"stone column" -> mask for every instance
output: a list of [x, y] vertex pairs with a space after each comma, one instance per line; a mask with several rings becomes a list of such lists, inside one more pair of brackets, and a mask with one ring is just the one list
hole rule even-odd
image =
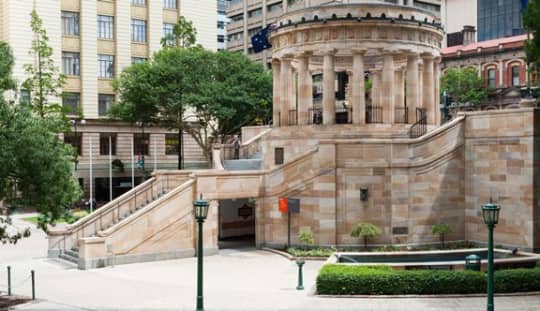
[[281, 79], [280, 96], [280, 126], [288, 126], [288, 120], [289, 110], [294, 98], [291, 98], [293, 83], [292, 79], [291, 58], [289, 57], [283, 57], [281, 60], [280, 81]]
[[416, 122], [415, 118], [416, 114], [416, 109], [419, 105], [418, 100], [418, 89], [419, 85], [418, 83], [419, 79], [418, 66], [418, 54], [409, 54], [407, 57], [407, 74], [406, 89], [406, 101], [408, 109], [408, 120], [410, 124]]
[[434, 89], [433, 57], [431, 54], [423, 54], [422, 56], [424, 64], [423, 69], [423, 106], [426, 110], [427, 116], [427, 123], [431, 125], [435, 124], [435, 115], [434, 110], [435, 106]]
[[299, 62], [298, 71], [299, 78], [298, 81], [299, 86], [298, 103], [298, 125], [307, 125], [309, 118], [309, 108], [313, 108], [312, 83], [312, 78], [311, 73], [309, 70], [309, 54], [304, 53], [298, 56], [298, 64]]
[[[504, 62], [501, 60], [500, 60], [498, 65], [499, 73], [498, 83], [498, 87], [504, 87]], [[509, 85], [512, 85], [510, 82]]]
[[394, 74], [394, 56], [392, 52], [385, 52], [384, 56], [382, 76], [382, 88], [381, 97], [383, 109], [383, 123], [388, 124], [392, 124], [394, 121]]
[[[395, 72], [395, 77], [394, 104], [395, 107], [404, 108], [404, 78], [403, 80], [404, 71], [402, 67], [399, 67]], [[404, 120], [404, 115], [398, 117], [400, 120]], [[400, 109], [400, 113], [404, 113], [404, 111]]]
[[272, 119], [273, 127], [280, 127], [280, 109], [281, 105], [280, 101], [281, 85], [280, 79], [281, 65], [279, 59], [273, 59], [272, 62], [273, 84], [273, 112]]
[[353, 124], [365, 124], [365, 90], [364, 65], [364, 61], [363, 56], [366, 50], [357, 49], [353, 49], [353, 66], [352, 79], [349, 79], [350, 83], [349, 84], [351, 88], [351, 94], [352, 120]]
[[334, 60], [334, 56], [336, 51], [333, 48], [332, 50], [326, 51], [323, 57], [323, 124], [335, 124], [335, 81]]
[[441, 124], [441, 120], [440, 99], [441, 98], [440, 93], [440, 67], [441, 59], [442, 58], [438, 57], [434, 59], [434, 75], [435, 85], [434, 89], [435, 103], [434, 111], [435, 115], [435, 125], [439, 126]]

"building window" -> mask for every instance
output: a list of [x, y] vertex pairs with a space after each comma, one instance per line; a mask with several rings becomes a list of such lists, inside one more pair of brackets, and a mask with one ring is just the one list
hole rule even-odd
[[106, 116], [108, 111], [114, 102], [114, 95], [104, 94], [99, 94], [98, 97], [98, 115], [101, 116]]
[[23, 104], [30, 104], [31, 100], [30, 97], [30, 93], [29, 91], [25, 89], [21, 89], [20, 92], [20, 103]]
[[[173, 30], [174, 32], [174, 24], [166, 23], [164, 23], [163, 26], [163, 37], [166, 38], [174, 35]], [[165, 44], [170, 46], [173, 45], [174, 45], [175, 41], [174, 39], [170, 39], [166, 40]]]
[[217, 35], [217, 42], [225, 42], [225, 36], [223, 35]]
[[282, 2], [278, 2], [267, 6], [267, 10], [268, 12], [272, 12], [281, 11], [282, 9]]
[[179, 146], [178, 134], [166, 134], [165, 137], [165, 151], [166, 155], [176, 155], [178, 154]]
[[228, 37], [228, 41], [232, 41], [241, 40], [243, 39], [243, 32], [237, 32], [239, 33], [234, 33], [229, 35]]
[[148, 155], [149, 153], [149, 134], [145, 133], [146, 134], [138, 133], [134, 133], [134, 154], [137, 155]]
[[248, 34], [250, 37], [257, 33], [258, 32], [262, 30], [262, 27], [255, 27], [257, 28], [253, 28], [248, 30]]
[[248, 17], [250, 18], [260, 16], [262, 15], [262, 8], [257, 9], [253, 10], [252, 10], [248, 12]]
[[146, 26], [146, 21], [144, 20], [132, 19], [131, 23], [132, 33], [132, 41], [137, 42], [145, 42], [147, 41]]
[[223, 21], [217, 21], [217, 28], [220, 29], [225, 29], [225, 22]]
[[132, 57], [131, 59], [131, 63], [134, 64], [143, 63], [141, 62], [146, 62], [147, 60], [147, 58], [141, 57]]
[[63, 11], [61, 12], [62, 26], [62, 34], [65, 35], [78, 36], [79, 34], [79, 13], [75, 12]]
[[97, 37], [100, 39], [109, 39], [109, 40], [114, 38], [114, 17], [112, 16], [102, 15], [98, 15], [97, 18]]
[[243, 20], [243, 14], [237, 14], [239, 15], [231, 16], [230, 18], [232, 22], [241, 21]]
[[520, 80], [520, 66], [518, 65], [516, 65], [511, 67], [512, 79], [512, 86], [519, 86], [521, 85]]
[[176, 0], [163, 0], [163, 8], [170, 9], [176, 9], [177, 7], [177, 5]]
[[111, 149], [111, 155], [116, 155], [116, 143], [117, 135], [114, 133], [101, 133], [100, 136], [100, 155], [109, 155], [109, 137], [112, 148]]
[[76, 133], [65, 133], [64, 136], [64, 142], [65, 144], [69, 144], [75, 148], [78, 155], [81, 156], [82, 154], [82, 134], [80, 133], [74, 134]]
[[145, 6], [146, 4], [146, 0], [131, 0], [131, 4], [141, 6]]
[[488, 87], [491, 88], [495, 88], [496, 86], [495, 73], [495, 69], [493, 68], [491, 68], [487, 70], [487, 75]]
[[279, 147], [274, 149], [275, 153], [275, 165], [280, 165], [284, 163], [284, 148]]
[[80, 102], [80, 94], [78, 93], [63, 93], [62, 100], [62, 105], [66, 112], [66, 114], [71, 115], [77, 114], [79, 110]]
[[63, 74], [71, 76], [79, 76], [80, 74], [80, 53], [70, 52], [62, 52], [62, 70]]
[[114, 57], [113, 55], [109, 55], [99, 54], [98, 57], [98, 77], [101, 78], [113, 78], [114, 74]]

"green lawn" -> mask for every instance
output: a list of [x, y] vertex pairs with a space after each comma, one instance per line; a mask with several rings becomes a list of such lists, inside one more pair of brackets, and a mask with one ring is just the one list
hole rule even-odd
[[[72, 213], [72, 217], [66, 220], [65, 218], [61, 218], [56, 221], [56, 223], [73, 223], [89, 214], [89, 212], [85, 210], [80, 210], [82, 211], [77, 211]], [[22, 219], [26, 221], [37, 225], [39, 216], [32, 216], [30, 217], [26, 217]]]

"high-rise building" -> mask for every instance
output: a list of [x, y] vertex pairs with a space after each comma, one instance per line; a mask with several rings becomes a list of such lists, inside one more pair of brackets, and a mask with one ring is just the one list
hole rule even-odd
[[[141, 128], [137, 126], [112, 121], [107, 118], [107, 109], [119, 99], [111, 85], [112, 80], [119, 77], [122, 70], [133, 63], [144, 61], [161, 48], [161, 39], [170, 32], [181, 14], [192, 21], [197, 31], [197, 42], [211, 50], [216, 50], [216, 0], [49, 0], [45, 1], [23, 0], [1, 0], [0, 5], [0, 39], [10, 44], [15, 60], [13, 75], [20, 85], [26, 78], [23, 65], [35, 63], [29, 52], [33, 38], [30, 26], [30, 13], [34, 7], [42, 19], [53, 50], [54, 63], [67, 78], [62, 97], [56, 100], [71, 111], [73, 132], [64, 134], [64, 141], [72, 144], [78, 148], [79, 160], [75, 174], [88, 193], [90, 182], [90, 149], [92, 158], [93, 187], [97, 200], [109, 200], [109, 136], [113, 158], [117, 165], [113, 175], [114, 195], [118, 194], [131, 187], [131, 175], [132, 159], [142, 164], [142, 157], [146, 155], [145, 167], [147, 171], [157, 168], [177, 168], [178, 133], [158, 128]], [[198, 166], [206, 164], [201, 151], [189, 136], [185, 134], [185, 166]], [[24, 100], [29, 94], [24, 90], [19, 88], [15, 100]], [[140, 168], [136, 168], [137, 181], [144, 174]]]
[[229, 22], [229, 18], [227, 16], [226, 10], [230, 4], [231, 0], [217, 0], [217, 51], [225, 50], [227, 46], [227, 30], [226, 28]]
[[[227, 43], [227, 49], [234, 51], [240, 51], [248, 55], [254, 60], [266, 63], [267, 68], [271, 68], [271, 53], [267, 50], [257, 53], [253, 51], [250, 38], [256, 33], [268, 25], [276, 22], [277, 18], [285, 13], [306, 7], [325, 6], [330, 6], [335, 3], [341, 5], [345, 2], [341, 0], [238, 0], [232, 0], [230, 5], [227, 10], [227, 14], [230, 19], [230, 23], [227, 27], [228, 42]], [[438, 17], [441, 9], [441, 0], [370, 0], [370, 2], [384, 2], [397, 5], [411, 6], [431, 12], [435, 12]], [[347, 0], [352, 4], [356, 3], [369, 2], [365, 0]]]

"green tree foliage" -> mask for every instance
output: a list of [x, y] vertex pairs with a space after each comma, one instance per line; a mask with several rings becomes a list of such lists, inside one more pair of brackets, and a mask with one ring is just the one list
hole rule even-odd
[[57, 103], [50, 102], [48, 99], [61, 96], [61, 89], [65, 82], [65, 77], [59, 73], [59, 69], [54, 64], [53, 57], [53, 51], [49, 44], [49, 39], [43, 25], [43, 21], [34, 9], [31, 13], [31, 27], [34, 37], [30, 51], [30, 55], [34, 57], [34, 63], [23, 65], [28, 78], [22, 84], [22, 88], [28, 91], [31, 95], [31, 104], [34, 110], [40, 117], [44, 117], [48, 114], [52, 114], [62, 112], [62, 106]]
[[[36, 208], [42, 215], [39, 219], [39, 226], [45, 230], [47, 224], [51, 224], [65, 213], [66, 209], [81, 196], [81, 191], [77, 181], [73, 177], [71, 171], [71, 164], [75, 153], [72, 147], [61, 142], [57, 134], [63, 130], [65, 126], [64, 120], [57, 116], [51, 116], [46, 118], [36, 117], [29, 107], [5, 103], [0, 95], [0, 202], [5, 200], [12, 206], [26, 205]], [[0, 54], [7, 58], [0, 60], [0, 81], [11, 81], [11, 68], [13, 61], [9, 48], [6, 44], [0, 43]], [[20, 238], [28, 235], [28, 231], [20, 232], [9, 230], [11, 224], [9, 218], [0, 220], [0, 242], [15, 242]], [[3, 84], [0, 88], [1, 95], [6, 90]]]
[[307, 249], [307, 246], [315, 244], [314, 243], [314, 239], [312, 231], [309, 229], [302, 229], [298, 234], [298, 240], [303, 243], [305, 249]]
[[452, 98], [454, 102], [477, 104], [487, 98], [487, 91], [483, 79], [479, 78], [476, 70], [472, 68], [459, 69], [455, 68], [449, 68], [441, 79], [441, 95], [444, 91]]
[[188, 48], [196, 46], [196, 38], [197, 32], [193, 25], [193, 23], [185, 18], [184, 16], [180, 16], [178, 20], [177, 24], [174, 25], [172, 34], [168, 34], [161, 39], [161, 43], [163, 47], [171, 47]]
[[115, 89], [120, 92], [120, 102], [110, 113], [115, 117], [132, 122], [141, 122], [142, 118], [164, 127], [188, 132], [202, 149], [205, 157], [210, 161], [212, 142], [239, 130], [243, 126], [253, 124], [256, 118], [268, 118], [271, 108], [272, 78], [260, 64], [256, 64], [243, 55], [231, 52], [220, 52], [216, 53], [200, 48], [173, 48], [158, 51], [150, 62], [134, 65], [123, 72], [119, 80], [115, 82]]
[[11, 50], [7, 44], [7, 43], [0, 41], [0, 90], [4, 91], [5, 90], [9, 90], [15, 88], [15, 83], [11, 76], [12, 72], [12, 69], [14, 62]]
[[379, 235], [382, 233], [381, 229], [377, 226], [371, 223], [358, 223], [351, 233], [351, 237], [363, 238], [364, 242], [364, 246], [365, 250], [367, 248], [367, 244], [368, 238], [371, 238]]
[[445, 224], [436, 224], [431, 227], [431, 233], [434, 234], [438, 234], [440, 238], [442, 248], [444, 248], [445, 244], [445, 235], [453, 232], [452, 228], [449, 225]]
[[538, 64], [540, 61], [540, 36], [536, 34], [540, 33], [540, 0], [530, 0], [528, 5], [523, 15], [523, 22], [526, 29], [532, 33], [532, 36], [527, 40], [525, 48], [528, 62], [533, 64], [534, 69], [538, 69]]

